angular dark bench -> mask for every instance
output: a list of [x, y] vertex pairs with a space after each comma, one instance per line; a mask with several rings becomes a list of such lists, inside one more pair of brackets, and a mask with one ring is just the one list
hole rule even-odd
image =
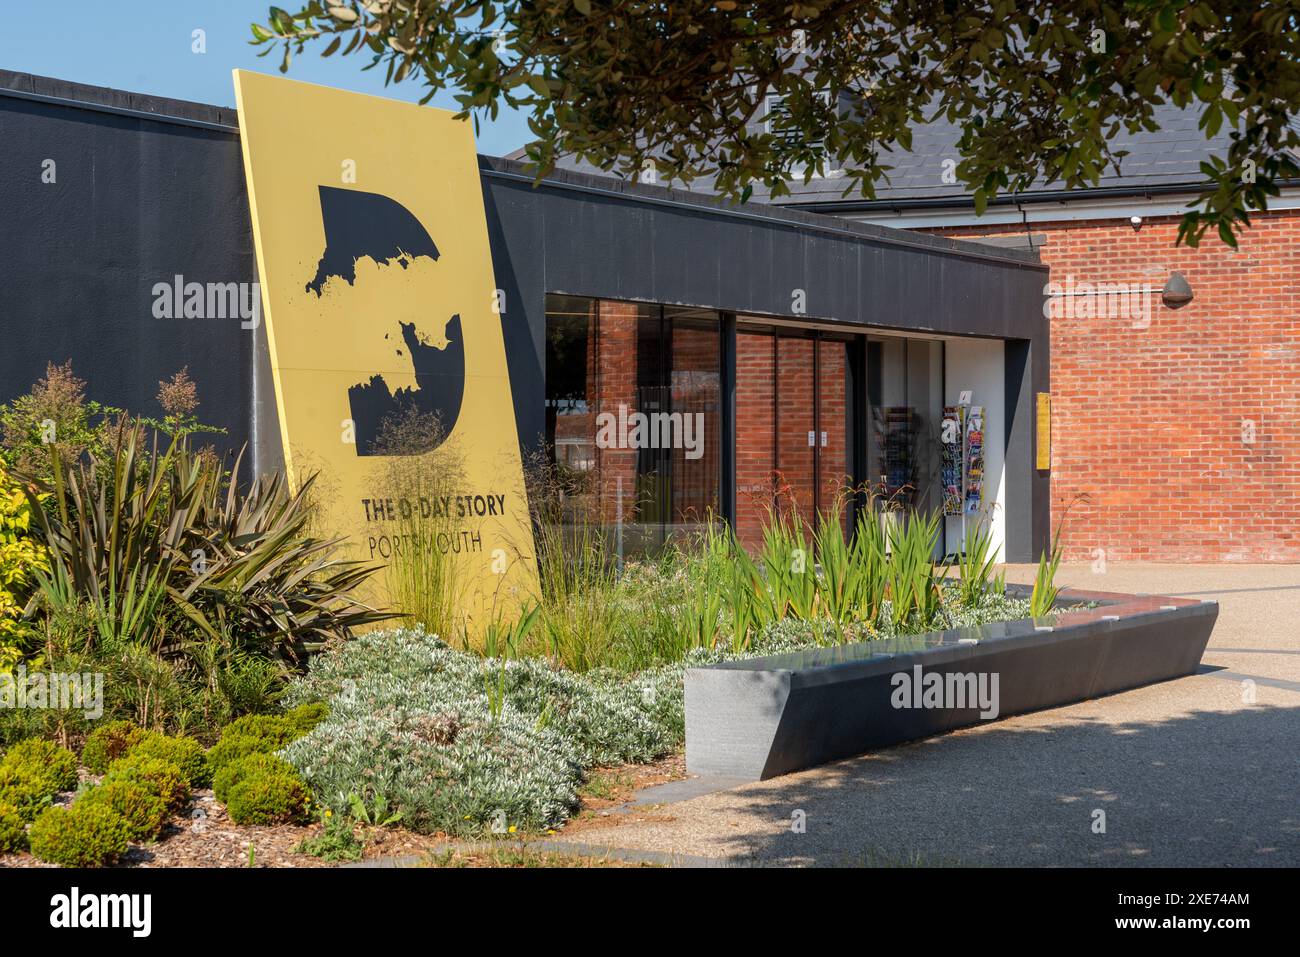
[[[766, 779], [887, 746], [993, 720], [975, 696], [982, 674], [988, 690], [997, 681], [997, 718], [1054, 707], [1195, 673], [1218, 615], [1217, 602], [1067, 590], [1058, 597], [1057, 608], [1087, 603], [1096, 607], [1055, 613], [1045, 618], [995, 623], [896, 639], [856, 643], [689, 669], [685, 675], [686, 760], [689, 773], [755, 780]], [[917, 678], [932, 689], [941, 676], [948, 706], [930, 707], [914, 696]], [[1027, 587], [1007, 585], [1008, 594], [1027, 595]]]

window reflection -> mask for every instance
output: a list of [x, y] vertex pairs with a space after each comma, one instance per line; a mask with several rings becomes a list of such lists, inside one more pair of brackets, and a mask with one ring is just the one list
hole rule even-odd
[[557, 473], [568, 483], [572, 507], [607, 530], [613, 547], [625, 558], [658, 551], [675, 536], [692, 531], [719, 513], [720, 447], [721, 425], [720, 322], [717, 312], [554, 295], [547, 298], [546, 398], [548, 451]]

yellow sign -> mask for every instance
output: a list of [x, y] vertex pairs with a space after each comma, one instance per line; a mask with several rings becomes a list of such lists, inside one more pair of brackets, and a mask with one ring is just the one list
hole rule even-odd
[[1036, 470], [1047, 471], [1051, 469], [1051, 393], [1037, 393], [1037, 407]]
[[352, 556], [387, 566], [370, 598], [410, 613], [423, 603], [458, 608], [455, 621], [472, 629], [487, 616], [511, 616], [536, 590], [536, 566], [503, 335], [503, 299], [495, 283], [472, 131], [449, 112], [236, 70], [234, 77], [245, 167], [286, 467], [294, 488], [314, 473], [322, 529], [347, 538]]

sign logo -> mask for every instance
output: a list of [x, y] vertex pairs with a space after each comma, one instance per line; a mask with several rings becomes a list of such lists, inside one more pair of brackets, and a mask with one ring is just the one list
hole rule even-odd
[[[443, 436], [454, 430], [464, 395], [465, 360], [460, 314], [451, 315], [441, 331], [447, 340], [444, 346], [432, 345], [414, 323], [400, 322], [401, 338], [393, 345], [396, 357], [408, 356], [416, 386], [391, 390], [380, 375], [372, 375], [367, 381], [349, 386], [348, 395], [355, 431], [357, 455], [379, 454], [378, 441], [383, 422], [399, 420], [413, 411], [436, 416]], [[422, 225], [407, 209], [390, 198], [379, 194], [322, 186], [318, 188], [326, 246], [313, 277], [304, 288], [320, 297], [327, 281], [337, 279], [356, 285], [356, 263], [364, 258], [387, 268], [394, 264], [406, 270], [424, 258], [433, 263], [439, 259], [439, 250]], [[368, 322], [370, 317], [360, 316], [357, 321]], [[411, 454], [409, 449], [401, 449], [399, 454]], [[383, 333], [387, 341], [392, 332]]]
[[271, 363], [286, 467], [295, 488], [314, 473], [321, 526], [346, 540], [353, 556], [388, 566], [374, 601], [399, 607], [429, 591], [421, 581], [420, 557], [436, 553], [455, 563], [455, 590], [439, 572], [437, 602], [459, 608], [457, 628], [511, 613], [537, 590], [533, 543], [503, 333], [509, 315], [499, 312], [476, 154], [470, 127], [449, 112], [236, 70], [235, 85]]

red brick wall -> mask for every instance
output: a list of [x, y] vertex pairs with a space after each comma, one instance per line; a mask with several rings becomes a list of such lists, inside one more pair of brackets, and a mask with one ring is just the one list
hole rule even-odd
[[[1148, 219], [1136, 234], [1125, 220], [1031, 225], [1032, 232], [1047, 235], [1041, 258], [1052, 267], [1051, 281], [1149, 283], [1154, 287], [1149, 328], [1125, 318], [1064, 318], [1055, 311], [1051, 325], [1053, 526], [1077, 495], [1092, 499], [1072, 508], [1062, 537], [1069, 559], [1141, 560], [1183, 562], [1298, 562], [1300, 555], [1300, 274], [1297, 270], [1300, 212], [1258, 215], [1234, 252], [1209, 236], [1197, 250], [1175, 246], [1177, 218]], [[1196, 295], [1193, 302], [1175, 311], [1160, 303], [1160, 291], [1172, 270], [1183, 272]], [[951, 237], [1023, 232], [1020, 226], [936, 229]], [[1246, 441], [1243, 423], [1253, 423], [1253, 441]]]
[[[592, 322], [589, 379], [589, 399], [596, 413], [611, 413], [617, 417], [620, 404], [626, 406], [629, 414], [639, 410], [637, 366], [638, 356], [637, 348], [639, 312], [637, 304], [607, 301], [598, 301], [599, 322]], [[637, 449], [596, 448], [597, 473], [600, 481], [601, 513], [607, 522], [614, 523], [621, 513], [623, 523], [638, 522], [640, 497], [637, 485]]]
[[739, 540], [747, 547], [753, 548], [761, 543], [761, 529], [766, 509], [774, 504], [774, 474], [775, 454], [774, 431], [774, 336], [738, 333], [736, 339], [735, 417], [736, 421], [736, 530]]

